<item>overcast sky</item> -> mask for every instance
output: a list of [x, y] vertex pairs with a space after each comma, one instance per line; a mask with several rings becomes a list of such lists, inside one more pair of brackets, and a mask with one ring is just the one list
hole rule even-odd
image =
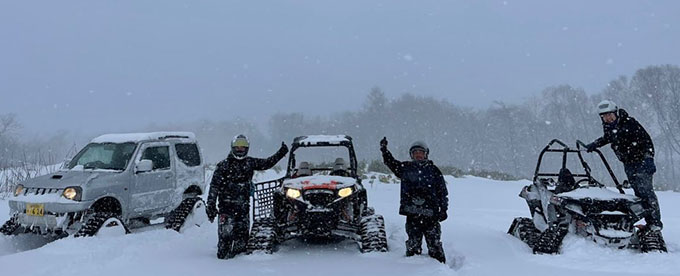
[[129, 1], [20, 1], [0, 0], [0, 113], [16, 112], [26, 130], [48, 132], [57, 130], [107, 132], [136, 128], [156, 122], [189, 121], [206, 118], [218, 120], [238, 116], [261, 121], [273, 113], [298, 111], [313, 114], [326, 114], [359, 108], [370, 88], [380, 86], [390, 98], [405, 93], [435, 96], [463, 106], [486, 107], [494, 101], [519, 102], [551, 85], [568, 84], [583, 88], [590, 93], [599, 92], [608, 81], [622, 74], [632, 75], [636, 69], [653, 64], [680, 64], [680, 1], [395, 1], [319, 1], [166, 1], [135, 0]]

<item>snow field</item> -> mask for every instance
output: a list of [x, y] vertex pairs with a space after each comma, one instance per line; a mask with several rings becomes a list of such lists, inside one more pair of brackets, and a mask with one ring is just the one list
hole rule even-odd
[[[398, 215], [399, 184], [367, 184], [369, 204], [385, 217], [390, 252], [361, 254], [355, 242], [343, 240], [324, 244], [307, 244], [297, 240], [286, 241], [274, 255], [256, 254], [247, 256], [243, 255], [230, 260], [219, 260], [215, 258], [217, 237], [216, 224], [209, 224], [199, 228], [191, 228], [181, 234], [156, 226], [138, 230], [131, 234], [118, 237], [68, 238], [48, 243], [46, 239], [29, 236], [8, 237], [0, 236], [0, 264], [4, 275], [117, 275], [297, 275], [502, 275], [678, 275], [680, 268], [680, 207], [680, 193], [658, 192], [665, 227], [664, 233], [669, 249], [669, 254], [654, 253], [647, 254], [601, 247], [589, 241], [570, 235], [565, 239], [561, 255], [533, 255], [525, 244], [505, 233], [515, 216], [529, 216], [525, 201], [517, 196], [527, 181], [504, 182], [472, 177], [457, 178], [447, 177], [450, 199], [449, 219], [442, 223], [442, 238], [448, 261], [447, 265], [440, 264], [426, 255], [404, 258], [406, 234], [404, 229], [405, 217]], [[4, 221], [8, 218], [7, 201], [0, 201], [0, 220]], [[270, 179], [278, 176], [273, 171], [258, 175], [259, 179]]]

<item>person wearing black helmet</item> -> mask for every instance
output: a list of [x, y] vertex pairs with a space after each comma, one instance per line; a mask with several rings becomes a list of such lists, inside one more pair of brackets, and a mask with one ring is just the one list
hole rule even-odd
[[268, 170], [286, 155], [288, 148], [283, 141], [277, 153], [266, 159], [255, 158], [248, 156], [250, 143], [245, 135], [238, 135], [231, 141], [231, 151], [226, 159], [218, 163], [210, 184], [206, 210], [208, 217], [212, 223], [219, 214], [218, 225], [218, 246], [217, 257], [221, 259], [230, 258], [245, 251], [249, 235], [250, 222], [249, 213], [250, 208], [249, 204], [252, 191], [252, 179], [255, 170]]
[[448, 201], [448, 194], [446, 183], [440, 170], [432, 161], [428, 159], [429, 149], [424, 142], [417, 141], [412, 144], [409, 150], [411, 161], [399, 161], [395, 159], [387, 148], [388, 142], [385, 136], [380, 142], [380, 147], [385, 165], [401, 180], [401, 188], [399, 214], [406, 216], [406, 230], [408, 237], [406, 244], [406, 256], [420, 255], [422, 251], [422, 240], [424, 235], [427, 244], [429, 256], [443, 263], [447, 262], [445, 256], [441, 241], [441, 229], [440, 222], [447, 219]]
[[647, 224], [645, 228], [651, 231], [660, 231], [663, 227], [658, 200], [653, 188], [653, 175], [656, 171], [656, 167], [654, 161], [654, 146], [650, 136], [637, 120], [629, 116], [625, 110], [620, 108], [613, 102], [608, 100], [604, 100], [598, 104], [598, 112], [602, 121], [604, 135], [586, 146], [588, 153], [607, 144], [611, 144], [611, 147], [619, 160], [623, 163], [626, 175], [636, 195], [643, 200], [643, 206], [649, 211], [645, 219]]

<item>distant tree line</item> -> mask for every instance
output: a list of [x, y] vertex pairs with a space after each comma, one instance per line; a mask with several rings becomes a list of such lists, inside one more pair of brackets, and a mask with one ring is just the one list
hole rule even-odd
[[[347, 134], [353, 137], [358, 157], [369, 170], [385, 170], [380, 164], [379, 140], [384, 136], [388, 137], [390, 150], [401, 160], [408, 159], [408, 148], [415, 139], [425, 141], [431, 149], [430, 158], [452, 174], [488, 175], [496, 178], [513, 179], [517, 177], [528, 178], [533, 174], [539, 152], [552, 139], [557, 138], [575, 147], [575, 140], [580, 139], [587, 143], [602, 135], [601, 123], [596, 110], [597, 103], [604, 99], [611, 99], [637, 119], [650, 133], [655, 143], [658, 172], [655, 176], [656, 189], [680, 191], [678, 161], [680, 154], [680, 67], [673, 65], [658, 65], [637, 70], [632, 77], [622, 76], [609, 82], [601, 92], [589, 95], [582, 89], [565, 84], [545, 88], [541, 93], [521, 103], [494, 102], [489, 108], [473, 109], [431, 97], [404, 94], [396, 98], [388, 98], [378, 86], [370, 91], [359, 109], [325, 116], [311, 116], [300, 113], [277, 113], [270, 117], [267, 130], [262, 130], [253, 122], [243, 118], [223, 121], [205, 120], [182, 124], [152, 125], [140, 130], [179, 129], [195, 132], [201, 143], [206, 160], [213, 163], [225, 157], [229, 150], [230, 137], [240, 133], [248, 135], [252, 143], [251, 154], [260, 157], [267, 156], [275, 151], [281, 141], [291, 142], [294, 137], [307, 134]], [[31, 152], [46, 151], [56, 154], [65, 154], [72, 145], [58, 135], [48, 140], [30, 143], [17, 141], [16, 136], [20, 128], [16, 115], [6, 114], [0, 117], [0, 166], [9, 164], [20, 155], [15, 149], [20, 149], [29, 157]], [[605, 147], [603, 151], [619, 177], [624, 177], [621, 166], [609, 148]], [[607, 179], [606, 170], [593, 168], [597, 177]], [[593, 155], [587, 155], [587, 161], [595, 167], [598, 163]], [[558, 161], [546, 161], [554, 165]]]
[[[390, 141], [390, 148], [399, 159], [408, 159], [407, 149], [414, 140], [424, 140], [431, 149], [431, 158], [439, 164], [482, 175], [488, 172], [504, 173], [503, 178], [521, 177], [528, 178], [533, 175], [539, 153], [550, 140], [557, 138], [574, 147], [577, 139], [588, 143], [602, 135], [602, 126], [595, 106], [603, 99], [612, 99], [642, 123], [654, 140], [658, 170], [655, 180], [658, 189], [669, 189], [680, 190], [678, 163], [680, 152], [680, 67], [672, 65], [648, 66], [639, 70], [631, 78], [623, 76], [609, 82], [604, 90], [589, 96], [583, 89], [564, 84], [545, 88], [541, 93], [520, 104], [497, 102], [485, 109], [470, 109], [430, 97], [405, 94], [393, 99], [388, 99], [380, 88], [373, 88], [368, 94], [361, 109], [332, 115], [325, 118], [307, 117], [301, 113], [280, 113], [271, 117], [269, 125], [269, 137], [274, 140], [289, 140], [295, 136], [312, 133], [325, 134], [345, 133], [353, 137], [359, 158], [367, 160], [380, 160], [378, 141], [385, 135]], [[607, 172], [595, 156], [583, 154], [598, 178], [608, 180]], [[617, 160], [608, 146], [602, 149], [618, 177], [624, 177], [621, 164]], [[372, 167], [379, 168], [374, 162], [368, 162]], [[554, 165], [558, 160], [547, 163]]]

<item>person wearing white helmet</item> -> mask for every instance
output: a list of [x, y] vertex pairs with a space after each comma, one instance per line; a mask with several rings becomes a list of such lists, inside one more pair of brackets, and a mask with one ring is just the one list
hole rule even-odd
[[647, 216], [645, 217], [646, 225], [645, 229], [651, 231], [660, 231], [663, 227], [658, 200], [653, 188], [653, 175], [656, 171], [656, 167], [654, 161], [654, 146], [651, 137], [638, 121], [629, 115], [625, 110], [620, 108], [612, 100], [604, 100], [598, 104], [598, 112], [602, 121], [603, 127], [604, 135], [586, 146], [588, 153], [605, 145], [610, 144], [618, 159], [623, 163], [626, 175], [636, 195], [643, 200], [643, 206], [649, 211]]
[[446, 262], [445, 256], [441, 241], [441, 227], [440, 222], [447, 219], [448, 201], [448, 194], [446, 183], [440, 170], [432, 161], [428, 159], [429, 149], [423, 141], [417, 141], [412, 144], [409, 150], [411, 161], [399, 161], [394, 158], [387, 148], [387, 139], [383, 138], [380, 142], [380, 147], [385, 165], [401, 180], [401, 188], [399, 214], [406, 216], [406, 223], [405, 227], [408, 237], [406, 243], [406, 256], [420, 255], [422, 251], [422, 240], [424, 235], [428, 250], [428, 255], [442, 263]]
[[250, 143], [245, 135], [238, 135], [231, 141], [231, 150], [227, 158], [217, 164], [210, 186], [206, 207], [207, 216], [212, 223], [219, 214], [218, 225], [218, 248], [217, 255], [218, 259], [231, 258], [245, 251], [249, 235], [250, 224], [250, 197], [252, 193], [252, 178], [255, 170], [265, 170], [271, 168], [287, 154], [288, 148], [284, 142], [276, 153], [270, 157], [265, 159], [256, 158], [248, 156]]

